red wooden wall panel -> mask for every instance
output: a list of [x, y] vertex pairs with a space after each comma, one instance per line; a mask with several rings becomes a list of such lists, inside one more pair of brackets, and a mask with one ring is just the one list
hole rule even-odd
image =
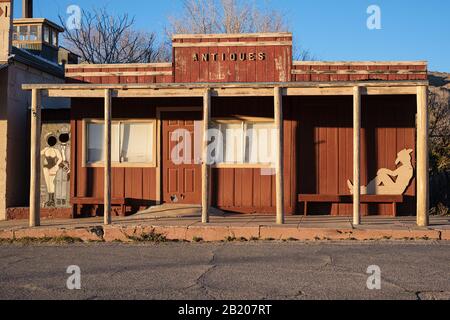
[[[284, 97], [284, 122], [285, 208], [287, 213], [297, 212], [296, 194], [301, 193], [348, 194], [347, 179], [352, 179], [353, 154], [352, 123], [352, 97]], [[397, 152], [404, 148], [411, 148], [415, 151], [415, 96], [364, 96], [362, 100], [361, 181], [365, 184], [373, 178], [379, 168], [384, 167], [393, 169]], [[261, 169], [250, 169], [212, 169], [212, 197], [213, 205], [230, 211], [253, 213], [275, 213], [275, 176], [261, 175]], [[72, 129], [76, 142], [72, 145], [75, 156], [73, 170], [75, 178], [72, 182], [73, 196], [102, 198], [103, 194], [103, 168], [84, 168], [81, 163], [82, 145], [82, 118], [101, 118], [103, 103], [101, 99], [75, 99], [72, 111]], [[156, 168], [113, 168], [113, 197], [128, 197], [150, 203], [156, 199]], [[235, 115], [273, 118], [273, 99], [269, 97], [248, 98], [213, 98], [212, 117], [229, 117]], [[113, 118], [155, 118], [157, 106], [197, 106], [201, 104], [200, 99], [113, 99]], [[318, 204], [312, 206], [312, 213], [324, 214], [347, 215], [351, 214], [351, 204]], [[399, 213], [410, 213], [414, 211], [415, 182], [413, 181], [406, 192], [407, 202], [399, 206]], [[389, 205], [363, 205], [363, 214], [390, 213]], [[413, 153], [413, 164], [415, 168], [415, 153]]]
[[[352, 102], [351, 97], [305, 97], [291, 99], [298, 120], [297, 145], [299, 155], [297, 162], [299, 172], [297, 178], [299, 193], [314, 194], [349, 194], [347, 179], [352, 180], [353, 172], [353, 142], [352, 119]], [[364, 96], [362, 102], [361, 161], [361, 183], [366, 184], [374, 178], [379, 168], [395, 169], [395, 160], [398, 152], [406, 148], [415, 149], [415, 96]], [[351, 204], [312, 204], [312, 213], [343, 215], [351, 214]], [[399, 206], [399, 214], [412, 214], [415, 209], [415, 180], [413, 180], [405, 193], [407, 201]], [[386, 204], [362, 205], [363, 214], [390, 214], [391, 210], [390, 205]], [[415, 151], [412, 155], [412, 163], [415, 168]], [[313, 178], [310, 172], [314, 172]]]
[[[259, 37], [249, 36], [247, 37], [225, 38], [219, 39], [215, 38], [195, 39], [177, 39], [174, 43], [175, 82], [255, 82], [291, 81], [292, 55], [292, 36], [280, 37]], [[219, 43], [230, 42], [229, 46], [214, 45], [215, 42]], [[192, 45], [189, 47], [177, 47], [180, 43], [184, 45], [188, 43]], [[257, 55], [261, 53], [265, 54], [265, 58], [261, 60]], [[203, 42], [209, 42], [214, 44], [207, 46], [202, 46]], [[250, 54], [254, 54], [256, 59], [249, 60]], [[208, 59], [205, 62], [202, 56], [207, 54]], [[198, 61], [194, 61], [194, 55], [198, 56]], [[266, 44], [270, 41], [270, 45]]]

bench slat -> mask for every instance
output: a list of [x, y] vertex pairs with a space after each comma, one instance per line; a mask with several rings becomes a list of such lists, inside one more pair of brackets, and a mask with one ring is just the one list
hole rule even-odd
[[[322, 202], [345, 203], [352, 203], [353, 199], [352, 195], [336, 195], [314, 194], [298, 194], [298, 202]], [[404, 201], [404, 195], [361, 195], [360, 202], [365, 203], [394, 203], [392, 202], [400, 203]]]
[[[307, 216], [308, 206], [308, 202], [320, 202], [343, 203], [353, 203], [353, 195], [335, 195], [313, 194], [298, 194], [298, 202], [304, 202], [304, 215]], [[401, 203], [405, 200], [403, 195], [361, 195], [360, 199], [360, 203], [392, 203], [392, 215], [395, 217], [397, 214], [397, 203]]]
[[339, 202], [340, 200], [340, 196], [338, 195], [330, 195], [312, 194], [303, 194], [299, 195], [299, 201], [301, 202], [305, 201], [312, 202]]
[[[81, 197], [71, 198], [71, 203], [74, 204], [84, 204], [88, 205], [90, 204], [95, 205], [104, 203], [104, 199], [102, 198], [95, 198]], [[115, 205], [123, 205], [127, 202], [125, 198], [111, 198], [111, 203]]]

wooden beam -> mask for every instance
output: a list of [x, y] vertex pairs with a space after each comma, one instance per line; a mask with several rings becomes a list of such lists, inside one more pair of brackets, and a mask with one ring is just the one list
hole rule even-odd
[[[146, 98], [160, 98], [183, 97], [203, 97], [204, 88], [188, 89], [167, 89], [113, 89], [112, 96], [119, 98], [133, 98], [137, 97]], [[339, 96], [344, 95], [351, 96], [353, 91], [352, 87], [319, 87], [315, 88], [311, 87], [297, 88], [283, 88], [283, 95], [290, 96]], [[273, 88], [263, 88], [223, 88], [211, 89], [211, 96], [216, 97], [251, 96], [264, 96], [269, 97], [273, 95]], [[75, 98], [79, 97], [86, 98], [103, 98], [105, 89], [47, 89], [48, 97], [68, 97]], [[417, 91], [417, 85], [406, 87], [367, 87], [362, 89], [361, 95], [415, 95]]]
[[419, 65], [424, 66], [422, 65], [427, 65], [427, 61], [422, 61], [417, 61], [293, 61], [293, 65], [296, 66], [312, 65], [315, 66], [329, 65], [350, 66], [360, 65], [365, 66], [402, 66]]
[[141, 63], [119, 64], [86, 64], [88, 63], [80, 64], [67, 64], [65, 65], [65, 69], [70, 71], [72, 69], [78, 70], [81, 69], [97, 69], [120, 68], [170, 68], [172, 67], [172, 63], [168, 62], [170, 63]]
[[111, 168], [111, 109], [112, 101], [111, 90], [106, 89], [104, 93], [105, 94], [104, 101], [104, 224], [107, 225], [111, 224], [112, 221], [111, 216]]
[[321, 88], [286, 88], [282, 91], [284, 91], [284, 95], [289, 96], [320, 96], [327, 95], [335, 96], [346, 95], [351, 96], [353, 91], [352, 87], [333, 87]]
[[417, 189], [416, 193], [417, 201], [417, 225], [421, 227], [429, 226], [429, 218], [428, 214], [429, 210], [429, 185], [428, 169], [429, 165], [428, 152], [428, 110], [427, 106], [428, 102], [427, 97], [427, 86], [418, 86], [417, 89], [417, 166], [416, 170], [417, 172]]
[[279, 87], [274, 87], [274, 110], [275, 126], [277, 134], [276, 167], [276, 224], [284, 224], [285, 220], [284, 213], [284, 160], [283, 154], [284, 152], [283, 143], [284, 142], [283, 135], [283, 118], [282, 89]]
[[273, 89], [271, 88], [267, 88], [263, 87], [261, 88], [221, 88], [211, 89], [211, 95], [215, 97], [224, 97], [247, 96], [251, 96], [255, 97], [262, 96], [270, 97], [273, 96]]
[[134, 98], [138, 97], [159, 98], [182, 97], [203, 97], [204, 92], [205, 88], [194, 88], [196, 89], [182, 88], [175, 89], [169, 88], [164, 89], [127, 89], [125, 90], [115, 89], [113, 93], [114, 97], [121, 98]]
[[364, 95], [415, 95], [416, 91], [416, 86], [404, 86], [402, 87], [366, 87], [362, 88], [362, 90], [361, 94]]
[[123, 71], [117, 72], [109, 71], [106, 71], [102, 72], [66, 72], [66, 77], [108, 77], [112, 76], [116, 77], [125, 76], [137, 76], [135, 77], [144, 76], [170, 76], [172, 75], [172, 71]]
[[40, 178], [41, 174], [40, 157], [41, 125], [41, 93], [39, 89], [32, 89], [31, 114], [31, 149], [30, 158], [31, 162], [30, 179], [30, 207], [29, 226], [32, 227], [40, 226]]
[[208, 155], [208, 131], [210, 118], [211, 106], [211, 89], [206, 89], [204, 93], [203, 102], [203, 120], [202, 159], [202, 223], [209, 223], [210, 192], [209, 174]]
[[402, 81], [337, 81], [315, 82], [310, 81], [286, 82], [264, 82], [242, 83], [169, 83], [147, 84], [92, 84], [88, 83], [76, 84], [26, 84], [22, 85], [22, 90], [40, 89], [49, 90], [53, 89], [58, 90], [102, 90], [106, 89], [125, 90], [135, 89], [160, 90], [173, 89], [182, 90], [203, 89], [232, 88], [237, 89], [254, 88], [258, 89], [265, 88], [273, 89], [273, 87], [278, 86], [285, 88], [328, 88], [351, 87], [362, 85], [367, 88], [383, 88], [421, 86], [428, 85], [428, 81], [424, 80], [404, 80]]
[[269, 32], [267, 33], [248, 33], [216, 34], [177, 34], [172, 36], [172, 39], [206, 39], [211, 38], [215, 39], [220, 38], [220, 39], [233, 38], [231, 39], [240, 38], [263, 38], [267, 37], [271, 38], [282, 37], [292, 37], [292, 33], [288, 32], [275, 32], [271, 33]]
[[61, 89], [63, 90], [55, 89], [48, 89], [47, 92], [47, 96], [49, 97], [56, 98], [60, 97], [75, 98], [104, 98], [104, 93], [106, 89], [84, 89], [86, 90], [78, 89]]
[[185, 42], [181, 43], [177, 42], [172, 43], [172, 47], [175, 48], [210, 47], [245, 47], [252, 46], [250, 47], [261, 46], [292, 46], [292, 41], [235, 41], [231, 42]]
[[361, 222], [360, 205], [360, 143], [361, 121], [361, 87], [355, 86], [353, 94], [353, 224], [358, 226]]
[[425, 74], [428, 72], [425, 70], [412, 70], [408, 69], [396, 70], [354, 70], [350, 69], [338, 70], [307, 70], [293, 69], [290, 74], [298, 75], [296, 74], [305, 75], [401, 75], [408, 74], [406, 75], [413, 74]]

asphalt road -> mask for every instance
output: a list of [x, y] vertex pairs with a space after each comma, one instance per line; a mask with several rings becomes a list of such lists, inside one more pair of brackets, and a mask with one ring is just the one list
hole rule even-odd
[[[249, 242], [245, 243], [191, 244], [185, 243], [137, 244], [97, 244], [54, 246], [44, 246], [0, 245], [0, 299], [450, 299], [450, 243], [411, 242], [393, 243], [354, 243]], [[69, 276], [66, 272], [69, 265], [78, 265], [81, 271], [81, 290], [67, 290], [66, 281]], [[368, 290], [366, 283], [368, 278], [367, 269], [369, 265], [378, 265], [381, 271], [381, 290]]]

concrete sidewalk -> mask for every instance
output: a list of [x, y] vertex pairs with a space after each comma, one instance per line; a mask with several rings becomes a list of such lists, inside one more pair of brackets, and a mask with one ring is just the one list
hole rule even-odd
[[101, 217], [70, 220], [42, 220], [42, 227], [32, 228], [27, 228], [27, 221], [10, 221], [0, 222], [0, 239], [47, 238], [58, 238], [67, 237], [80, 239], [84, 241], [104, 241], [108, 242], [117, 241], [151, 241], [158, 239], [189, 241], [274, 240], [422, 240], [450, 240], [450, 217], [431, 217], [429, 228], [417, 228], [415, 217], [363, 217], [361, 226], [353, 226], [350, 217], [312, 216], [287, 216], [285, 225], [275, 225], [275, 217], [270, 215], [225, 215], [221, 216], [211, 216], [211, 223], [207, 225], [202, 224], [197, 216], [154, 218], [143, 215], [113, 218], [113, 224], [109, 226], [103, 226]]

